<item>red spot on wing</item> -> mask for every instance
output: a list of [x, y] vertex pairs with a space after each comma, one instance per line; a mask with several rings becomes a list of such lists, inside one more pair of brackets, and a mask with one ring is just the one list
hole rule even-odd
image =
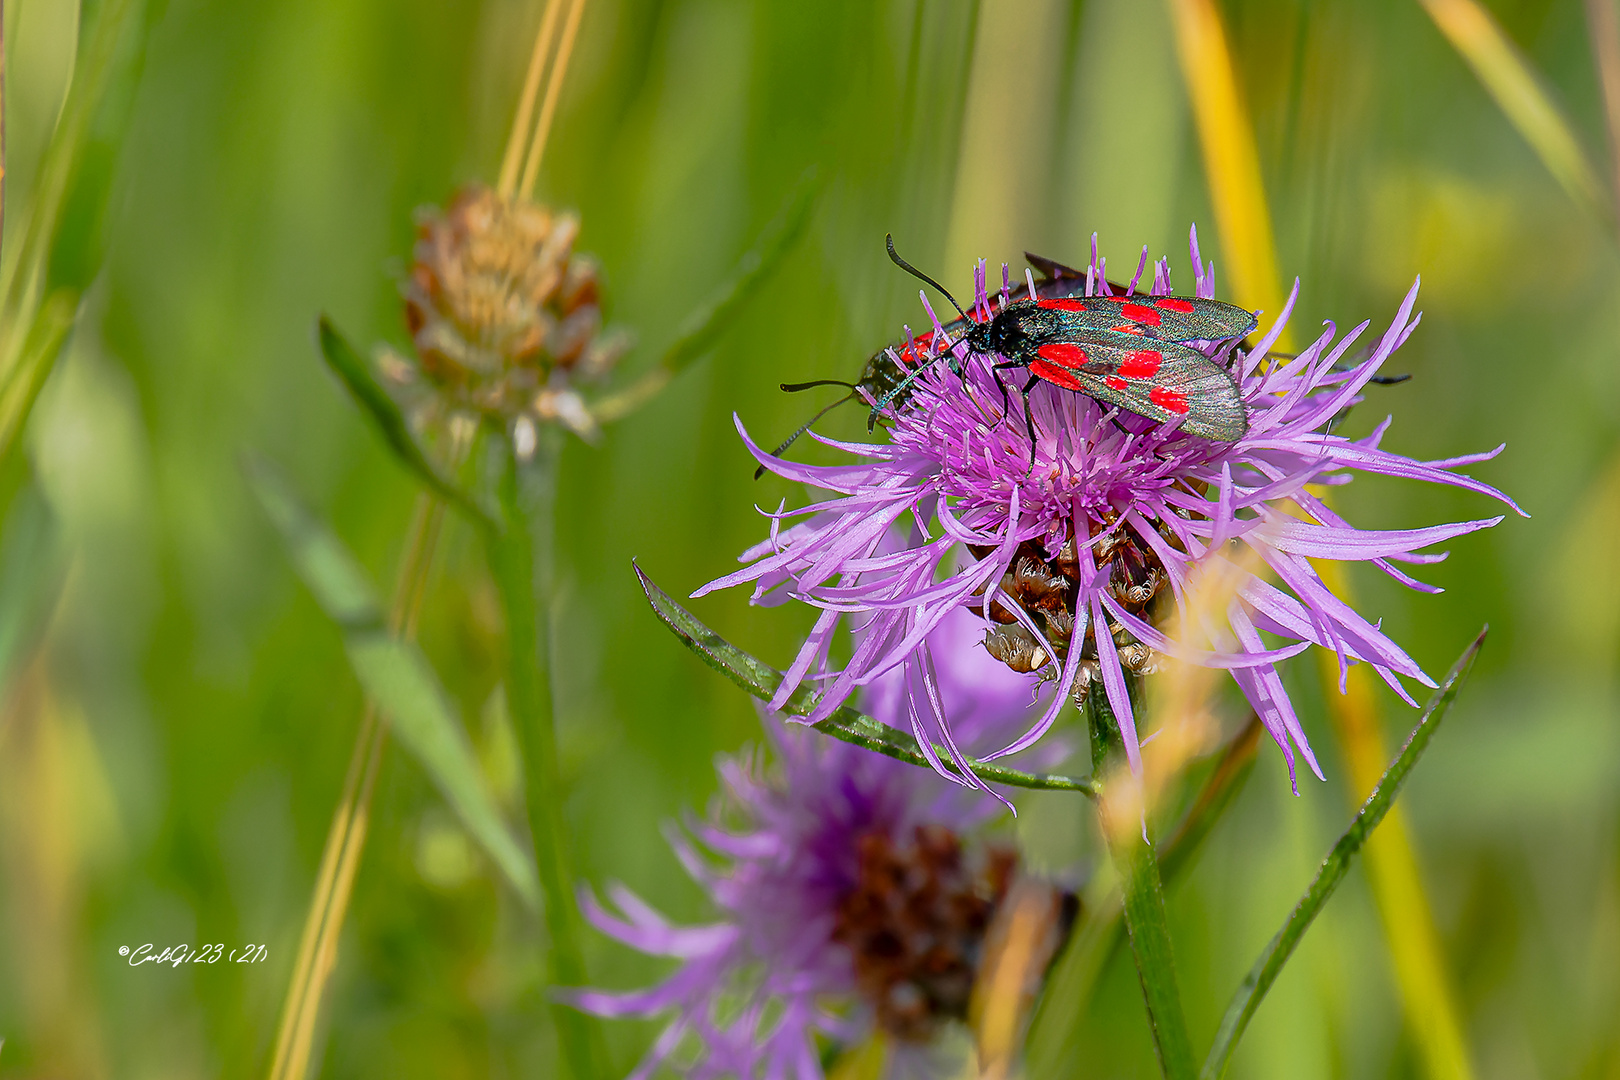
[[1037, 300], [1037, 307], [1044, 309], [1072, 312], [1082, 312], [1087, 310], [1087, 305], [1083, 300], [1076, 298], [1048, 298]]
[[1188, 412], [1187, 393], [1162, 387], [1152, 387], [1149, 396], [1150, 401], [1169, 412], [1182, 416]]
[[1130, 352], [1120, 366], [1117, 373], [1121, 376], [1132, 379], [1145, 379], [1155, 376], [1162, 365], [1163, 357], [1159, 351], [1143, 349]]
[[1185, 314], [1191, 314], [1194, 310], [1194, 304], [1188, 300], [1174, 297], [1163, 297], [1154, 301], [1155, 306], [1164, 310]]
[[1117, 391], [1123, 391], [1127, 389], [1128, 385], [1125, 379], [1113, 376], [1109, 376], [1104, 379], [1105, 384], [1110, 388]]
[[1086, 353], [1080, 346], [1066, 342], [1056, 342], [1040, 346], [1036, 351], [1039, 356], [1048, 361], [1070, 368], [1078, 368], [1087, 363], [1088, 358]]
[[1048, 382], [1063, 388], [1071, 390], [1082, 390], [1082, 385], [1078, 378], [1070, 371], [1040, 359], [1030, 362], [1029, 369], [1031, 373]]
[[1139, 325], [1126, 324], [1108, 328], [1113, 332], [1130, 334], [1139, 336], [1143, 336], [1145, 333], [1144, 329]]
[[1121, 314], [1127, 318], [1147, 326], [1158, 326], [1162, 319], [1160, 312], [1154, 308], [1139, 303], [1127, 302], [1121, 306]]

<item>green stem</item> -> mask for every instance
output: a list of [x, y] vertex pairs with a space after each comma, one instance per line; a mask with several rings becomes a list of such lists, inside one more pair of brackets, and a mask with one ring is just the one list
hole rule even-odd
[[[491, 568], [501, 596], [507, 627], [508, 655], [506, 690], [509, 710], [524, 763], [525, 799], [550, 938], [549, 971], [552, 986], [585, 986], [587, 979], [581, 948], [582, 928], [573, 886], [556, 745], [551, 678], [549, 624], [556, 442], [545, 438], [532, 464], [517, 464], [503, 439], [493, 443], [504, 459], [499, 489], [501, 529], [489, 535]], [[561, 1003], [552, 1003], [552, 1013], [566, 1059], [576, 1080], [594, 1080], [606, 1076], [606, 1049], [596, 1020]]]
[[[1125, 918], [1162, 1074], [1169, 1080], [1195, 1080], [1197, 1069], [1178, 990], [1156, 852], [1139, 825], [1140, 811], [1110, 805], [1108, 788], [1103, 788], [1103, 832], [1121, 879]], [[1094, 686], [1087, 698], [1087, 713], [1092, 735], [1094, 778], [1100, 779], [1108, 760], [1107, 749], [1118, 742], [1110, 737], [1114, 721], [1100, 686]], [[1132, 816], [1130, 820], [1120, 820], [1110, 809]], [[1138, 808], [1141, 801], [1131, 800]]]

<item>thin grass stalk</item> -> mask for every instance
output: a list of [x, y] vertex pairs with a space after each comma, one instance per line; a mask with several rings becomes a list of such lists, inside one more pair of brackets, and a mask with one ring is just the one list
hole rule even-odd
[[[1425, 704], [1418, 721], [1398, 755], [1381, 774], [1371, 793], [1320, 865], [1315, 876], [1279, 930], [1263, 950], [1231, 999], [1200, 1075], [1200, 1080], [1222, 1080], [1246, 1027], [1291, 956], [1350, 869], [1352, 863], [1392, 807], [1403, 784], [1427, 748], [1471, 670], [1489, 630], [1487, 626], [1463, 652]], [[1420, 1043], [1430, 1037], [1428, 1029], [1414, 1032]]]
[[559, 0], [548, 0], [536, 38], [498, 176], [497, 193], [508, 200], [516, 189], [521, 162], [525, 158], [534, 106], [545, 65], [545, 59], [550, 51], [557, 13], [560, 9]]
[[[549, 936], [548, 985], [584, 987], [588, 981], [581, 947], [583, 924], [575, 897], [556, 741], [550, 631], [555, 470], [560, 448], [560, 432], [547, 425], [533, 461], [520, 466], [506, 442], [495, 444], [504, 459], [499, 487], [501, 529], [488, 534], [490, 566], [501, 598], [507, 633], [507, 702], [523, 763], [525, 803], [544, 902], [544, 915]], [[575, 1080], [599, 1080], [606, 1076], [607, 1054], [597, 1019], [553, 1000], [551, 1011], [565, 1058]]]
[[[1428, 1076], [1435, 1080], [1471, 1080], [1474, 1076], [1460, 1014], [1416, 854], [1399, 804], [1390, 808], [1379, 829], [1367, 839], [1363, 857], [1407, 1019]], [[1350, 805], [1358, 808], [1377, 786], [1390, 759], [1369, 671], [1359, 665], [1350, 669], [1343, 694], [1339, 693], [1339, 670], [1336, 655], [1320, 649], [1320, 675], [1327, 704], [1350, 774]], [[1329, 588], [1348, 603], [1354, 603], [1341, 563], [1317, 562], [1316, 569]]]
[[1612, 206], [1620, 217], [1620, 17], [1617, 13], [1615, 0], [1584, 0], [1589, 34], [1602, 93], [1610, 155], [1610, 177]]
[[[386, 727], [372, 702], [366, 702], [339, 801], [331, 823], [282, 1014], [269, 1076], [270, 1080], [304, 1080], [324, 990], [336, 962], [337, 947], [368, 831], [370, 806], [386, 738]], [[417, 498], [397, 579], [389, 622], [393, 633], [414, 638], [420, 606], [442, 528], [444, 503], [423, 492]]]
[[1492, 98], [1556, 180], [1580, 207], [1607, 223], [1614, 214], [1574, 130], [1537, 75], [1489, 12], [1474, 0], [1419, 0], [1440, 31], [1469, 65]]
[[524, 199], [532, 198], [561, 90], [567, 71], [584, 8], [584, 0], [572, 0], [556, 59], [552, 66], [545, 95], [519, 185], [519, 192]]

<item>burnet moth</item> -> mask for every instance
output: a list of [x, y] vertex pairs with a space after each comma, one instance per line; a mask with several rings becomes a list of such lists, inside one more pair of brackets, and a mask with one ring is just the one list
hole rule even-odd
[[[993, 371], [1024, 368], [1031, 376], [1021, 388], [1032, 451], [1036, 437], [1028, 406], [1029, 392], [1043, 381], [1160, 422], [1178, 422], [1181, 432], [1231, 443], [1247, 433], [1247, 417], [1236, 380], [1226, 369], [1186, 343], [1197, 341], [1220, 342], [1242, 338], [1257, 326], [1255, 314], [1232, 304], [1195, 297], [1120, 295], [1031, 296], [1006, 303], [989, 320], [972, 320], [946, 289], [897, 255], [890, 235], [886, 249], [896, 265], [946, 296], [967, 326], [943, 346], [932, 362], [947, 360], [957, 369], [954, 347], [963, 342], [973, 354], [1001, 356]], [[869, 428], [927, 367], [920, 365], [874, 400]]]

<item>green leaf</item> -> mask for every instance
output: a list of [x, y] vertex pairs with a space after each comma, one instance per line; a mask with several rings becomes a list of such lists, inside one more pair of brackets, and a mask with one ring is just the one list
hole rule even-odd
[[487, 527], [495, 527], [495, 518], [471, 496], [443, 474], [418, 443], [397, 403], [376, 380], [369, 365], [336, 328], [328, 316], [322, 315], [317, 326], [321, 351], [328, 365], [342, 381], [398, 459], [409, 469], [435, 494], [466, 512]]
[[487, 788], [454, 707], [420, 648], [389, 633], [384, 610], [364, 571], [332, 532], [298, 500], [284, 477], [266, 460], [251, 456], [243, 463], [251, 486], [281, 536], [294, 565], [324, 611], [340, 626], [352, 667], [363, 688], [386, 717], [399, 740], [421, 764], [472, 836], [479, 842], [521, 898], [533, 909], [539, 910], [539, 889], [535, 868], [508, 831]]
[[[636, 565], [636, 573], [656, 614], [683, 642], [706, 663], [757, 698], [769, 701], [783, 677], [779, 672], [723, 639], [670, 597]], [[912, 735], [889, 726], [846, 706], [812, 727], [822, 733], [920, 767], [932, 768]], [[1029, 773], [977, 761], [969, 761], [970, 772], [982, 780], [1020, 788], [1076, 791], [1089, 796], [1095, 794], [1091, 780], [1063, 775]], [[782, 712], [792, 715], [807, 715], [815, 706], [815, 697], [802, 686], [789, 700]], [[945, 749], [937, 746], [936, 752], [952, 772], [956, 772]]]
[[729, 278], [696, 310], [685, 319], [657, 365], [625, 389], [598, 402], [591, 411], [600, 423], [612, 422], [629, 415], [661, 391], [679, 373], [707, 352], [731, 321], [786, 256], [807, 225], [821, 184], [814, 166], [801, 176], [776, 217], [765, 227], [756, 243], [739, 261]]
[[1234, 1049], [1263, 998], [1304, 935], [1348, 871], [1355, 856], [1392, 805], [1400, 787], [1428, 745], [1450, 705], [1459, 692], [1487, 635], [1487, 626], [1464, 651], [1425, 706], [1407, 742], [1340, 839], [1329, 852], [1311, 884], [1278, 933], [1264, 949], [1230, 1003], [1202, 1071], [1203, 1080], [1217, 1080], [1225, 1073]]

